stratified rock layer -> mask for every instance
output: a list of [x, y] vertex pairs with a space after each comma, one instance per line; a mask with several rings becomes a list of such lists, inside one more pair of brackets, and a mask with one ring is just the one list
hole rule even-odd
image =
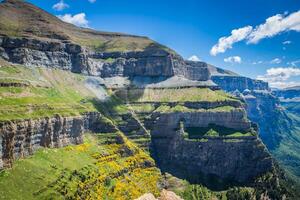
[[96, 52], [86, 49], [78, 44], [36, 40], [38, 39], [22, 38], [0, 37], [0, 57], [10, 62], [21, 64], [27, 66], [42, 66], [50, 68], [57, 68], [85, 74], [103, 77], [114, 77], [118, 76], [133, 77], [137, 76], [150, 77], [170, 77], [175, 75], [184, 77], [191, 80], [206, 81], [210, 79], [210, 73], [205, 65], [200, 63], [186, 62], [179, 56], [162, 49], [155, 47], [148, 48], [143, 51], [121, 52]]
[[41, 147], [62, 147], [71, 144], [82, 144], [84, 131], [89, 130], [94, 130], [111, 131], [114, 127], [110, 127], [106, 124], [101, 124], [101, 114], [92, 112], [82, 116], [72, 117], [64, 117], [58, 116], [51, 118], [45, 118], [33, 120], [26, 120], [3, 122], [0, 123], [0, 168], [10, 166], [14, 160], [28, 156]]
[[246, 89], [253, 90], [269, 90], [268, 83], [260, 80], [256, 80], [241, 76], [212, 76], [212, 80], [225, 91], [233, 91], [237, 90], [241, 92], [242, 92]]

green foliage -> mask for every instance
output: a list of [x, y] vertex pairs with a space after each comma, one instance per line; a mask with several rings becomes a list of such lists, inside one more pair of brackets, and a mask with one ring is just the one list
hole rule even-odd
[[189, 185], [180, 195], [186, 200], [209, 200], [215, 198], [215, 196], [212, 191], [211, 191], [205, 187], [200, 185]]
[[238, 100], [220, 90], [218, 91], [214, 91], [208, 88], [180, 88], [176, 89], [130, 89], [128, 92], [128, 97], [129, 101], [134, 102], [190, 102], [205, 101], [209, 102], [224, 101], [238, 101]]
[[181, 112], [230, 112], [235, 110], [239, 110], [241, 108], [237, 108], [230, 106], [222, 106], [214, 108], [208, 109], [197, 109], [189, 108], [179, 103], [179, 104], [175, 105], [177, 106], [172, 107], [168, 105], [164, 104], [160, 105], [155, 111], [156, 112], [164, 113]]
[[[58, 114], [65, 116], [71, 116], [78, 115], [85, 112], [96, 110], [90, 99], [94, 98], [94, 94], [88, 91], [84, 84], [85, 77], [61, 70], [34, 69], [15, 66], [0, 67], [0, 80], [10, 78], [12, 82], [24, 82], [25, 80], [30, 83], [30, 86], [20, 87], [0, 87], [0, 120], [3, 121], [9, 120], [48, 117]], [[19, 76], [24, 79], [20, 81]]]
[[252, 188], [245, 188], [235, 187], [233, 188], [228, 190], [226, 194], [227, 199], [232, 200], [252, 200], [253, 198], [253, 192], [254, 192]]
[[[40, 149], [35, 154], [28, 158], [16, 161], [15, 165], [10, 169], [0, 172], [0, 199], [77, 199], [81, 198], [86, 199], [134, 199], [145, 193], [151, 192], [156, 195], [159, 193], [158, 184], [160, 180], [160, 171], [154, 167], [154, 161], [145, 153], [139, 149], [120, 133], [104, 134], [86, 134], [84, 144], [57, 149]], [[121, 136], [123, 142], [118, 142]]]
[[184, 130], [188, 133], [190, 139], [198, 139], [204, 136], [216, 136], [235, 137], [239, 137], [252, 136], [256, 134], [257, 133], [245, 131], [228, 128], [226, 127], [213, 124], [208, 125], [210, 126], [204, 127], [188, 127]]

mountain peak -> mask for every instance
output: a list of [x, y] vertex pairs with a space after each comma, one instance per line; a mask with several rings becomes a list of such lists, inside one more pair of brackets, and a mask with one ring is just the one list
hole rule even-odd
[[[41, 40], [50, 40], [67, 41], [95, 49], [114, 50], [135, 51], [144, 49], [156, 43], [148, 38], [146, 37], [113, 32], [96, 31], [91, 29], [78, 27], [74, 25], [62, 21], [57, 17], [38, 7], [32, 4], [22, 0], [5, 0], [0, 3], [0, 36], [35, 38]], [[160, 49], [163, 46], [157, 45]]]

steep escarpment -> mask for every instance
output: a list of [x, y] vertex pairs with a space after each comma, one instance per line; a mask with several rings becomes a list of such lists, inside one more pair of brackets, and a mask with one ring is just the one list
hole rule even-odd
[[[260, 137], [271, 153], [278, 161], [281, 165], [293, 179], [294, 181], [299, 182], [299, 170], [297, 167], [299, 162], [299, 158], [296, 153], [298, 150], [299, 142], [297, 134], [298, 130], [298, 125], [297, 108], [298, 103], [297, 88], [292, 88], [288, 89], [271, 91], [268, 87], [265, 88], [255, 84], [251, 84], [249, 88], [247, 84], [244, 84], [241, 88], [227, 87], [236, 83], [236, 78], [228, 75], [226, 79], [222, 78], [221, 82], [217, 75], [212, 75], [212, 79], [223, 89], [242, 99], [246, 104], [247, 113], [250, 120], [258, 124]], [[256, 83], [258, 82], [252, 79], [251, 83]], [[221, 72], [227, 74], [227, 72]]]
[[[142, 93], [141, 89], [128, 89], [125, 91], [116, 93], [123, 99], [127, 99], [131, 109], [135, 112], [145, 127], [151, 135], [151, 143], [150, 150], [151, 154], [156, 160], [159, 167], [165, 172], [192, 182], [205, 184], [211, 188], [225, 188], [232, 184], [247, 184], [259, 177], [273, 168], [273, 161], [268, 152], [262, 143], [258, 138], [256, 133], [257, 127], [248, 120], [242, 103], [219, 90], [213, 90], [206, 88], [199, 88], [180, 88], [174, 89], [170, 88], [160, 89], [145, 88]], [[218, 181], [218, 185], [213, 185], [212, 179]]]
[[261, 138], [270, 150], [276, 149], [279, 145], [287, 130], [290, 130], [292, 126], [291, 121], [283, 109], [281, 108], [279, 100], [271, 93], [267, 91], [245, 91], [242, 96], [245, 100], [247, 104], [247, 112], [250, 119], [255, 122], [259, 124]]
[[198, 64], [196, 63], [186, 62], [179, 56], [161, 48], [158, 44], [154, 44], [148, 47], [143, 51], [129, 51], [105, 52], [89, 50], [87, 47], [72, 43], [64, 43], [60, 41], [55, 42], [51, 41], [43, 41], [31, 38], [22, 38], [0, 37], [0, 57], [10, 62], [21, 64], [27, 66], [42, 66], [50, 68], [55, 68], [67, 70], [88, 75], [99, 76], [103, 78], [107, 77], [124, 76], [128, 77], [141, 76], [160, 77], [183, 76], [191, 80], [207, 81], [211, 75], [205, 65]]
[[62, 117], [58, 115], [52, 118], [44, 118], [33, 120], [33, 119], [4, 122], [0, 123], [1, 156], [0, 159], [2, 164], [0, 167], [5, 167], [12, 166], [12, 163], [17, 159], [26, 157], [33, 154], [37, 150], [42, 147], [55, 148], [63, 147], [72, 144], [81, 144], [83, 141], [83, 133], [89, 131], [111, 131], [115, 130], [113, 126], [103, 123], [101, 119], [102, 117], [100, 113], [92, 112], [81, 116], [71, 117]]
[[250, 90], [269, 90], [269, 88], [268, 83], [260, 80], [257, 80], [242, 76], [228, 70], [226, 70], [207, 64], [207, 66], [210, 72], [211, 72], [212, 80], [224, 90], [227, 91], [233, 91], [237, 90], [241, 92], [242, 92], [247, 89]]
[[[7, 166], [16, 158], [25, 156], [35, 151], [33, 155], [27, 158], [16, 160], [11, 170], [4, 170], [0, 174], [0, 196], [9, 199], [48, 199], [52, 197], [72, 199], [135, 199], [146, 193], [152, 193], [157, 196], [162, 189], [172, 188], [181, 196], [190, 195], [191, 183], [196, 184], [194, 192], [205, 190], [210, 192], [212, 198], [223, 199], [225, 192], [227, 197], [247, 191], [247, 196], [253, 198], [262, 196], [277, 199], [283, 198], [287, 193], [273, 160], [258, 136], [258, 127], [247, 119], [244, 102], [222, 91], [211, 79], [212, 71], [207, 63], [186, 61], [173, 51], [147, 38], [117, 33], [100, 32], [88, 29], [79, 28], [63, 22], [31, 4], [18, 0], [7, 0], [0, 3], [0, 33], [1, 37], [0, 64], [0, 106], [0, 119], [3, 123], [1, 142], [1, 164]], [[250, 85], [247, 80], [242, 80], [240, 86]], [[37, 147], [63, 147], [57, 149]], [[238, 189], [230, 191], [229, 187], [237, 187]], [[82, 133], [89, 131], [93, 133], [85, 133], [82, 141]], [[15, 177], [24, 177], [24, 181]], [[175, 190], [178, 184], [183, 186]], [[219, 74], [223, 71], [216, 69]], [[201, 196], [200, 192], [194, 197]]]
[[[177, 54], [171, 50], [147, 38], [117, 33], [100, 32], [88, 29], [79, 28], [70, 24], [64, 23], [57, 18], [39, 9], [28, 3], [17, 0], [9, 0], [0, 3], [0, 21], [4, 22], [0, 29], [0, 57], [8, 61], [28, 66], [40, 66], [70, 70], [74, 72], [103, 77], [126, 76], [126, 77], [143, 76], [160, 77], [183, 76], [192, 80], [196, 80], [205, 81], [209, 79], [210, 74], [204, 65], [186, 62]], [[11, 34], [14, 29], [16, 34]]]

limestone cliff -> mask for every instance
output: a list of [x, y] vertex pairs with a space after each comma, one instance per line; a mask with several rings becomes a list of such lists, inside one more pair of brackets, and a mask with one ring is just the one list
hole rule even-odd
[[96, 112], [91, 112], [82, 116], [72, 117], [62, 117], [58, 115], [52, 118], [47, 118], [23, 120], [3, 122], [0, 123], [0, 168], [11, 166], [13, 161], [19, 158], [23, 158], [34, 153], [38, 149], [42, 147], [47, 147], [51, 148], [56, 147], [62, 147], [71, 144], [80, 144], [83, 140], [83, 133], [88, 130], [95, 131], [100, 130], [103, 132], [109, 132], [114, 129], [106, 124], [101, 123], [101, 114]]
[[[78, 99], [76, 109], [84, 107], [87, 101], [112, 120], [115, 125], [101, 125], [101, 116], [96, 113], [75, 117], [59, 117], [3, 122], [0, 128], [0, 156], [0, 164], [5, 167], [10, 165], [13, 160], [30, 154], [40, 147], [58, 147], [82, 142], [82, 133], [87, 130], [110, 133], [111, 129], [123, 131], [127, 137], [149, 151], [162, 171], [197, 184], [204, 184], [213, 189], [227, 189], [231, 186], [248, 186], [255, 187], [254, 182], [260, 177], [268, 173], [273, 173], [274, 167], [273, 160], [258, 136], [256, 124], [250, 122], [247, 117], [244, 102], [220, 90], [210, 79], [213, 72], [222, 73], [220, 69], [212, 70], [210, 65], [202, 62], [188, 62], [171, 50], [147, 38], [117, 33], [100, 32], [88, 29], [82, 29], [63, 22], [31, 4], [18, 0], [6, 0], [0, 3], [0, 57], [8, 62], [33, 67], [66, 70], [92, 76], [87, 79], [95, 85], [94, 90], [105, 90], [105, 99], [77, 98], [79, 91], [83, 93], [87, 88], [82, 89], [76, 88], [74, 94], [70, 95], [68, 100]], [[218, 78], [220, 87], [226, 90], [249, 88], [256, 89], [267, 89], [267, 83], [232, 75]], [[128, 155], [133, 153], [126, 148], [118, 150], [112, 155], [102, 152], [94, 158], [102, 165], [108, 161], [113, 162], [102, 170], [113, 169], [112, 176], [126, 173], [127, 168], [119, 168], [119, 163], [130, 166], [139, 163], [134, 159], [127, 162], [115, 160], [116, 155]], [[89, 184], [84, 186], [77, 195], [93, 193], [93, 189], [104, 184], [111, 185], [111, 180], [101, 180], [101, 170], [98, 177], [94, 177], [90, 174], [85, 174], [80, 180], [84, 182], [89, 179]], [[66, 89], [56, 91], [49, 87], [41, 92], [55, 94], [59, 91], [69, 92], [76, 82], [71, 82]], [[110, 87], [124, 78], [129, 82], [119, 87]], [[102, 144], [110, 144], [110, 134], [107, 134]], [[128, 139], [122, 134], [123, 144]], [[55, 102], [58, 98], [51, 99], [51, 95], [46, 97]], [[140, 153], [145, 157], [141, 150], [134, 147]], [[234, 80], [228, 84], [228, 77]], [[12, 23], [12, 28], [6, 25]], [[155, 167], [152, 163], [149, 167]], [[114, 192], [114, 186], [110, 191]], [[217, 82], [212, 76], [213, 81]]]

